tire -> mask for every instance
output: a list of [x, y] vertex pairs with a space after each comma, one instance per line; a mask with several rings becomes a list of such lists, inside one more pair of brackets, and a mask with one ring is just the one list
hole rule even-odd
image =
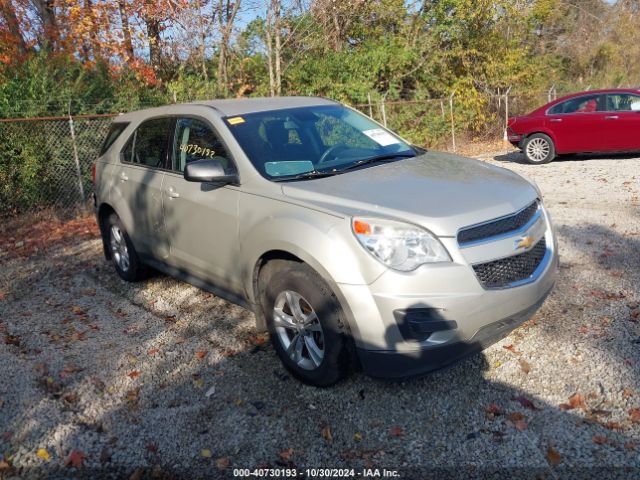
[[336, 383], [346, 375], [351, 365], [351, 339], [343, 311], [337, 299], [327, 284], [315, 271], [305, 264], [287, 261], [273, 261], [268, 263], [261, 272], [260, 280], [261, 290], [261, 301], [272, 343], [283, 364], [296, 378], [305, 383], [320, 387], [326, 387]]
[[105, 244], [109, 250], [111, 260], [119, 276], [123, 279], [129, 282], [135, 282], [144, 279], [147, 273], [146, 267], [142, 264], [130, 238], [118, 216], [114, 213], [107, 218], [104, 230], [105, 240]]
[[534, 134], [527, 138], [523, 146], [523, 150], [527, 163], [532, 164], [545, 164], [551, 162], [556, 156], [554, 143], [550, 137], [544, 134], [538, 133], [539, 134]]

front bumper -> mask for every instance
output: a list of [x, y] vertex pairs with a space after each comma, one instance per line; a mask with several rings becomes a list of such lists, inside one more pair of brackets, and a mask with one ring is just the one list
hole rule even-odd
[[357, 352], [362, 366], [365, 373], [373, 377], [386, 378], [400, 378], [416, 376], [440, 369], [470, 355], [480, 352], [505, 337], [513, 330], [530, 318], [540, 307], [552, 289], [551, 287], [535, 304], [524, 310], [501, 320], [489, 324], [481, 328], [468, 340], [450, 343], [440, 347], [427, 348], [420, 350], [404, 352], [372, 350], [357, 348]]
[[[528, 281], [510, 288], [486, 289], [481, 286], [471, 266], [482, 255], [497, 255], [513, 245], [513, 238], [506, 238], [472, 248], [460, 249], [455, 238], [441, 239], [452, 257], [452, 263], [423, 266], [413, 272], [405, 273], [388, 270], [371, 285], [339, 285], [341, 297], [347, 302], [352, 319], [352, 333], [356, 341], [356, 348], [363, 368], [368, 375], [379, 377], [396, 377], [411, 376], [440, 368], [462, 357], [481, 350], [505, 336], [535, 313], [552, 289], [556, 276], [559, 261], [556, 241], [548, 214], [544, 213], [546, 228], [544, 235], [547, 247], [547, 254], [533, 277]], [[422, 320], [429, 326], [417, 331], [412, 326]]]

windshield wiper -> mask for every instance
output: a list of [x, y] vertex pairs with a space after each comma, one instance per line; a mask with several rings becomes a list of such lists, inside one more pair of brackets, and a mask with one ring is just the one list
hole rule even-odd
[[311, 179], [320, 178], [337, 175], [339, 173], [335, 170], [331, 171], [320, 171], [314, 170], [307, 172], [303, 173], [289, 176], [285, 176], [277, 178], [272, 179], [273, 181], [278, 182], [291, 181]]
[[364, 165], [373, 163], [381, 161], [385, 161], [394, 159], [399, 158], [411, 158], [417, 156], [413, 153], [392, 153], [390, 154], [383, 154], [363, 159], [356, 162], [352, 164], [337, 171], [338, 173], [357, 168]]

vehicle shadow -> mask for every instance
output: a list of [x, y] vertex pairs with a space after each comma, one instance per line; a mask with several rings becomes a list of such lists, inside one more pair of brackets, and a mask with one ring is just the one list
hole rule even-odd
[[[555, 158], [552, 163], [561, 162], [583, 161], [590, 160], [636, 160], [640, 155], [638, 152], [632, 153], [627, 152], [625, 153], [600, 153], [578, 154], [573, 154], [561, 155]], [[491, 157], [493, 160], [506, 163], [514, 163], [528, 165], [522, 152], [518, 151], [512, 151], [507, 153], [496, 155]]]
[[[596, 400], [590, 398], [566, 411], [557, 406], [573, 393], [571, 385], [560, 385], [536, 364], [539, 356], [549, 354], [555, 339], [571, 333], [557, 328], [568, 319], [556, 311], [561, 299], [552, 294], [539, 313], [506, 340], [485, 351], [425, 377], [392, 382], [373, 379], [358, 373], [330, 388], [320, 389], [300, 384], [282, 367], [269, 343], [253, 334], [253, 314], [184, 284], [160, 275], [135, 286], [118, 280], [109, 264], [98, 257], [96, 244], [84, 254], [59, 252], [54, 261], [65, 267], [24, 279], [16, 288], [31, 288], [24, 296], [16, 294], [0, 313], [8, 328], [21, 334], [22, 344], [2, 346], [3, 367], [0, 378], [7, 394], [0, 415], [0, 422], [13, 436], [0, 439], [0, 451], [12, 458], [11, 476], [60, 478], [95, 478], [111, 476], [142, 478], [231, 478], [234, 468], [355, 468], [384, 468], [402, 471], [402, 478], [588, 478], [618, 473], [623, 478], [627, 467], [636, 469], [640, 460], [631, 446], [640, 441], [635, 426], [620, 421], [621, 428], [606, 427], [609, 417], [596, 414]], [[71, 324], [90, 327], [83, 339], [54, 341], [51, 330]], [[86, 454], [82, 469], [61, 468], [62, 458], [75, 448]], [[48, 463], [34, 456], [37, 448], [46, 448], [53, 458]], [[619, 355], [608, 343], [587, 339], [599, 348], [610, 349], [611, 355]], [[559, 279], [559, 289], [571, 288], [565, 272]], [[627, 386], [640, 390], [635, 369]], [[82, 370], [64, 373], [72, 361]], [[70, 311], [69, 300], [86, 314]], [[546, 391], [544, 382], [558, 390]], [[22, 316], [27, 307], [32, 315]]]

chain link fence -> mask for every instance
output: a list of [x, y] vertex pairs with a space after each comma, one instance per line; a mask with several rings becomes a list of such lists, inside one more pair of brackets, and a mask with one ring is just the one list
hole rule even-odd
[[24, 119], [0, 119], [0, 215], [11, 215], [46, 207], [53, 207], [71, 213], [88, 206], [92, 190], [91, 165], [98, 156], [99, 150], [111, 122], [112, 115], [96, 116], [55, 117]]

